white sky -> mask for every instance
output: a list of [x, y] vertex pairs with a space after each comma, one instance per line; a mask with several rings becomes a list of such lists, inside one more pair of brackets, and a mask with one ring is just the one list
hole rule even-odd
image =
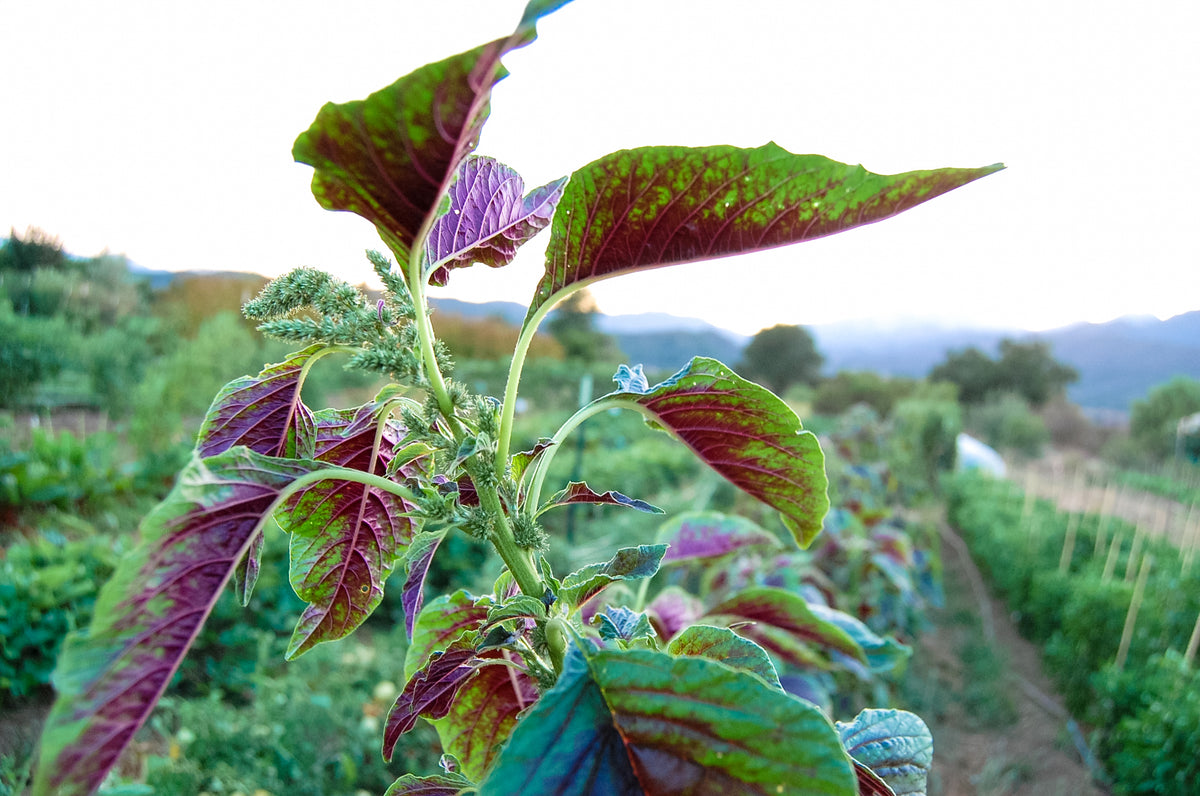
[[[757, 146], [772, 139], [794, 152], [815, 152], [882, 172], [1006, 162], [1008, 169], [875, 226], [767, 253], [671, 268], [597, 284], [593, 289], [605, 313], [658, 311], [700, 317], [745, 334], [775, 323], [822, 323], [841, 319], [913, 317], [1037, 329], [1128, 314], [1171, 315], [1200, 308], [1200, 146], [1200, 3], [1184, 0], [1141, 3], [1028, 0], [805, 1], [577, 0], [540, 23], [540, 40], [505, 59], [513, 74], [498, 86], [480, 149], [524, 173], [528, 185], [542, 184], [612, 150], [646, 144]], [[522, 0], [390, 0], [386, 2], [0, 2], [0, 231], [35, 225], [61, 237], [72, 253], [122, 252], [146, 268], [255, 270], [274, 276], [300, 264], [326, 267], [357, 283], [371, 274], [361, 251], [382, 246], [367, 221], [321, 210], [309, 193], [310, 168], [291, 162], [290, 146], [325, 101], [359, 99], [421, 65], [507, 34], [521, 14]], [[468, 300], [527, 301], [540, 274], [545, 232], [510, 268], [457, 271], [442, 294]]]

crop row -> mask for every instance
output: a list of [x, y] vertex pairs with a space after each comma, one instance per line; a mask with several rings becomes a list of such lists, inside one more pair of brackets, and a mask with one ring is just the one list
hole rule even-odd
[[1200, 675], [1193, 660], [1200, 627], [1200, 565], [1189, 560], [1172, 545], [1118, 519], [1101, 515], [1061, 513], [1048, 501], [1030, 500], [1014, 485], [972, 473], [955, 476], [947, 493], [949, 520], [963, 535], [979, 568], [1018, 619], [1021, 632], [1043, 647], [1045, 666], [1058, 685], [1072, 714], [1094, 728], [1093, 742], [1118, 793], [1189, 794], [1200, 780]]

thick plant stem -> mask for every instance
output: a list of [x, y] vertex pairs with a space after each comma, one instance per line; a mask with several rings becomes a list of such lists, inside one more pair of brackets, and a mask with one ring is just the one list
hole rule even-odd
[[531, 551], [520, 546], [517, 542], [495, 487], [481, 485], [482, 479], [472, 477], [476, 484], [481, 506], [486, 510], [492, 521], [492, 532], [489, 536], [489, 540], [506, 565], [523, 593], [540, 599], [544, 596], [545, 587], [539, 574]]
[[[429, 387], [436, 399], [441, 413], [453, 422], [454, 416], [454, 407], [447, 390], [443, 375], [438, 366], [434, 348], [434, 337], [425, 294], [425, 282], [421, 264], [424, 249], [422, 245], [415, 245], [409, 255], [407, 274], [407, 282], [416, 312], [414, 321], [417, 329], [425, 375], [429, 383]], [[417, 237], [417, 241], [424, 241], [429, 223], [428, 218]]]
[[527, 318], [523, 325], [512, 357], [503, 401], [496, 462], [497, 475], [503, 476], [507, 465], [518, 390], [523, 366], [533, 339], [541, 322], [555, 305], [574, 292], [584, 287], [587, 283], [578, 283], [564, 288], [547, 299], [531, 317]]

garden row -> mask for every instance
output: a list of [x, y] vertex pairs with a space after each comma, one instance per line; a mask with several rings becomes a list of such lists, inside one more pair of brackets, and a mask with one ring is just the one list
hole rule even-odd
[[997, 595], [1007, 601], [1026, 637], [1042, 645], [1045, 664], [1075, 717], [1094, 727], [1093, 743], [1118, 793], [1189, 794], [1200, 776], [1200, 675], [1194, 659], [1200, 628], [1200, 569], [1168, 543], [1118, 519], [1102, 515], [1061, 513], [1048, 501], [1030, 499], [1014, 485], [969, 472], [954, 477], [947, 492], [949, 521], [961, 532], [975, 560]]
[[[383, 791], [401, 770], [434, 770], [437, 744], [430, 728], [406, 737], [390, 766], [380, 759], [378, 729], [402, 679], [406, 648], [399, 589], [390, 589], [369, 623], [348, 646], [323, 645], [293, 663], [282, 662], [288, 630], [303, 608], [286, 577], [287, 548], [276, 530], [265, 550], [262, 571], [252, 603], [243, 609], [230, 591], [222, 596], [164, 700], [114, 779], [118, 793], [160, 794], [214, 792], [345, 794]], [[682, 587], [709, 603], [733, 587], [783, 589], [814, 605], [845, 614], [843, 628], [866, 655], [865, 664], [835, 649], [813, 657], [813, 666], [778, 664], [786, 685], [840, 718], [851, 718], [864, 705], [889, 703], [928, 599], [937, 595], [936, 532], [932, 525], [905, 523], [894, 510], [898, 483], [887, 465], [855, 463], [878, 456], [887, 443], [876, 425], [852, 416], [843, 419], [827, 448], [833, 506], [815, 548], [806, 551], [753, 547], [705, 566], [722, 577], [693, 582], [682, 568], [662, 573], [656, 586], [673, 595]], [[131, 518], [161, 485], [117, 476], [137, 469], [120, 462], [109, 434], [80, 439], [66, 432], [55, 435], [37, 433], [24, 450], [8, 450], [6, 509], [20, 518], [21, 535], [8, 535], [0, 559], [0, 702], [7, 710], [44, 701], [64, 634], [89, 622], [99, 588], [134, 541]], [[600, 415], [587, 435], [587, 478], [636, 493], [670, 509], [699, 508], [748, 513], [768, 529], [779, 521], [702, 469], [680, 446], [646, 428], [640, 417]], [[581, 551], [653, 535], [661, 517], [583, 506], [570, 550]], [[454, 533], [428, 582], [433, 590], [471, 583], [486, 567], [479, 543]], [[0, 749], [0, 794], [18, 793], [32, 753], [32, 734], [14, 747]], [[614, 455], [633, 451], [645, 469], [617, 468]], [[561, 514], [546, 526], [553, 534], [567, 533]], [[563, 455], [561, 477], [570, 477], [574, 456]]]

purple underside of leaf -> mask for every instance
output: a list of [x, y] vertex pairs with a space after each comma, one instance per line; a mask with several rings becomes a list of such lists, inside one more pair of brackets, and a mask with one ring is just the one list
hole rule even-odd
[[[290, 660], [320, 642], [343, 638], [359, 626], [382, 601], [384, 583], [410, 542], [413, 528], [405, 501], [391, 493], [353, 481], [323, 481], [292, 496], [276, 515], [281, 527], [289, 533], [291, 580], [296, 593], [309, 603], [299, 620], [286, 654]], [[392, 451], [405, 430], [386, 418], [384, 407], [370, 403], [355, 410], [324, 410], [316, 415], [315, 458], [328, 464], [383, 476], [391, 465]]]
[[94, 790], [151, 711], [207, 617], [220, 592], [251, 543], [253, 534], [283, 489], [295, 479], [320, 467], [317, 462], [273, 459], [240, 447], [207, 459], [195, 458], [181, 474], [174, 490], [141, 524], [142, 545], [122, 560], [113, 578], [104, 586], [96, 606], [93, 623], [85, 633], [70, 635], [60, 656], [54, 683], [59, 694], [44, 730], [35, 793], [84, 794]]
[[776, 537], [746, 518], [714, 512], [690, 512], [673, 517], [660, 529], [659, 540], [670, 545], [662, 564], [718, 558], [743, 548], [752, 547], [778, 548], [780, 544]]
[[216, 455], [242, 444], [258, 453], [271, 456], [310, 458], [313, 452], [314, 421], [311, 411], [300, 401], [301, 374], [309, 361], [325, 346], [315, 345], [294, 354], [282, 363], [269, 366], [255, 376], [245, 376], [227, 384], [214, 399], [198, 434], [196, 450], [202, 458]]
[[629, 391], [612, 393], [598, 400], [627, 400], [636, 402], [697, 454], [699, 458], [737, 487], [780, 512], [784, 523], [801, 546], [807, 546], [821, 529], [829, 504], [823, 454], [816, 436], [804, 430], [798, 418], [787, 404], [763, 387], [743, 379], [716, 360], [698, 357], [668, 380], [645, 392]]
[[591, 489], [585, 482], [570, 482], [566, 488], [556, 494], [548, 501], [548, 505], [565, 505], [575, 503], [581, 503], [603, 505], [618, 505], [634, 509], [645, 513], [662, 514], [663, 510], [641, 500], [632, 498], [615, 491], [609, 491], [602, 494]]
[[528, 196], [523, 196], [524, 182], [516, 171], [491, 158], [474, 155], [463, 161], [448, 192], [449, 208], [433, 224], [425, 244], [425, 273], [433, 285], [446, 285], [450, 270], [479, 262], [494, 268], [506, 265], [514, 258], [519, 247], [548, 225], [567, 180], [563, 178], [531, 191]]
[[896, 796], [895, 792], [867, 766], [857, 760], [853, 761], [858, 784], [858, 796]]
[[887, 218], [1001, 168], [1000, 164], [976, 169], [946, 169], [879, 175], [817, 155], [795, 155], [771, 143], [753, 150], [720, 145], [702, 148], [648, 147], [609, 154], [573, 173], [554, 217], [544, 276], [530, 308], [530, 318], [553, 296], [569, 285], [651, 268], [761, 250], [820, 237]]
[[385, 761], [390, 762], [396, 744], [401, 736], [413, 728], [419, 718], [438, 719], [447, 716], [458, 692], [477, 671], [479, 664], [473, 645], [462, 642], [458, 642], [442, 653], [431, 658], [427, 664], [410, 679], [390, 710], [385, 727], [382, 752]]
[[489, 608], [495, 603], [485, 598], [481, 600], [461, 589], [450, 594], [441, 595], [427, 603], [420, 612], [406, 654], [404, 669], [406, 679], [410, 678], [423, 667], [432, 655], [449, 647], [453, 641], [464, 634], [478, 630], [484, 624]]
[[[227, 384], [214, 399], [198, 434], [196, 449], [201, 457], [214, 456], [241, 444], [262, 455], [303, 458], [312, 458], [314, 451], [315, 423], [312, 412], [301, 400], [301, 378], [306, 367], [324, 347], [316, 344], [294, 354], [283, 362], [267, 367], [256, 376], [245, 376]], [[259, 574], [263, 539], [260, 531], [234, 573], [235, 590], [243, 606], [248, 604]]]
[[462, 160], [476, 147], [480, 132], [489, 114], [491, 88], [508, 73], [499, 61], [503, 55], [534, 40], [536, 19], [558, 8], [562, 3], [530, 3], [515, 33], [469, 51], [420, 68], [364, 100], [324, 106], [309, 129], [298, 137], [293, 148], [294, 160], [313, 166], [312, 193], [325, 209], [351, 211], [373, 223], [400, 259], [405, 260], [423, 226], [436, 210], [438, 200]]
[[445, 533], [423, 533], [415, 537], [407, 552], [406, 565], [406, 578], [402, 591], [402, 606], [405, 613], [405, 625], [407, 636], [411, 641], [416, 620], [423, 606], [425, 580], [437, 550], [445, 536]]

